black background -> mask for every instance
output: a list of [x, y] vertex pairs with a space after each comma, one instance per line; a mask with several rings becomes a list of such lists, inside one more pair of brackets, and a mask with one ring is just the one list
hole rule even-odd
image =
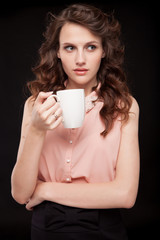
[[[24, 88], [27, 81], [34, 78], [30, 68], [35, 64], [37, 57], [37, 52], [43, 40], [42, 34], [45, 29], [46, 13], [49, 11], [56, 13], [72, 1], [66, 1], [65, 4], [58, 1], [46, 1], [42, 4], [35, 1], [31, 3], [23, 1], [23, 5], [20, 4], [4, 2], [0, 9], [0, 110], [0, 137], [0, 223], [0, 239], [4, 240], [17, 239], [30, 240], [30, 226], [31, 212], [26, 211], [24, 206], [18, 204], [11, 198], [10, 176], [16, 160], [16, 156], [19, 142], [21, 122], [23, 110], [23, 105], [26, 98]], [[114, 11], [122, 26], [122, 37], [126, 47], [125, 65], [128, 77], [129, 84], [131, 88], [133, 96], [137, 99], [140, 107], [140, 129], [139, 133], [141, 160], [141, 168], [139, 192], [135, 206], [131, 209], [122, 211], [124, 219], [129, 235], [129, 239], [148, 238], [153, 239], [157, 237], [160, 205], [159, 200], [159, 176], [158, 135], [159, 137], [158, 114], [159, 110], [158, 99], [158, 50], [159, 44], [158, 39], [158, 5], [153, 1], [149, 2], [123, 1], [113, 1], [91, 2], [96, 6], [101, 8], [105, 11]]]

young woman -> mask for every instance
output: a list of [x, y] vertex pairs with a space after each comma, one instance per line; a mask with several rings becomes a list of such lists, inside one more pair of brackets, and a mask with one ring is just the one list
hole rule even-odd
[[[33, 210], [32, 225], [32, 240], [63, 239], [93, 239], [115, 239], [119, 240], [128, 238], [120, 216], [119, 208], [130, 208], [134, 205], [137, 194], [139, 178], [139, 159], [138, 126], [139, 108], [136, 100], [132, 97], [126, 84], [126, 79], [123, 67], [124, 48], [120, 40], [120, 25], [113, 15], [109, 15], [92, 6], [78, 4], [74, 4], [65, 9], [57, 16], [53, 16], [45, 32], [45, 40], [40, 49], [40, 61], [34, 69], [36, 79], [27, 84], [32, 94], [25, 103], [21, 137], [17, 159], [12, 175], [12, 194], [14, 199], [21, 204], [26, 204], [27, 210]], [[76, 129], [64, 129], [62, 122], [62, 111], [60, 106], [51, 95], [60, 89], [77, 89], [84, 88], [86, 97], [86, 112], [83, 126]]]

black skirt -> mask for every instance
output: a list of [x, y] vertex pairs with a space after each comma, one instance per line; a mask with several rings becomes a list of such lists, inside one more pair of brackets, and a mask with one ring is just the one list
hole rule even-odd
[[121, 218], [120, 211], [117, 209], [86, 209], [71, 207], [66, 206], [51, 202], [45, 201], [39, 205], [34, 208], [32, 217], [31, 236], [31, 240], [128, 240], [127, 236], [126, 231]]

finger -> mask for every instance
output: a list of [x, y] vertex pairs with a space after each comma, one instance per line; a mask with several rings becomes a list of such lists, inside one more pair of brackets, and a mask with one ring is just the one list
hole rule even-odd
[[62, 122], [63, 120], [62, 116], [60, 116], [60, 117], [51, 124], [50, 123], [49, 129], [52, 130], [59, 126]]
[[62, 117], [62, 109], [60, 108], [58, 108], [54, 113], [53, 115], [56, 121], [61, 115]]
[[26, 208], [28, 211], [32, 211], [33, 210], [33, 206], [32, 208], [29, 203], [26, 204]]
[[47, 98], [53, 94], [53, 91], [49, 92], [40, 92], [37, 97], [35, 103], [39, 103], [42, 104]]
[[[62, 115], [59, 113], [63, 111], [61, 109], [59, 103], [55, 103], [55, 105], [54, 105], [47, 110], [44, 110], [43, 108], [42, 115], [43, 119], [47, 120], [48, 118], [53, 117], [53, 115], [60, 107], [60, 110], [58, 112], [59, 115]], [[54, 121], [54, 118], [53, 119]]]
[[47, 98], [43, 103], [41, 107], [42, 111], [45, 111], [49, 109], [57, 103], [55, 99], [56, 98], [50, 97], [52, 98]]
[[58, 118], [62, 117], [62, 110], [63, 109], [59, 108], [47, 117], [45, 122], [46, 126], [50, 129], [50, 128], [52, 125], [52, 124], [56, 123], [54, 122], [58, 120]]

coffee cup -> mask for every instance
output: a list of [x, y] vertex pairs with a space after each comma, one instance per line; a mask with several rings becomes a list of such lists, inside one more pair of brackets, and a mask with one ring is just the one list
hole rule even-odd
[[60, 90], [55, 93], [57, 94], [52, 94], [53, 98], [54, 96], [58, 102], [59, 102], [62, 109], [63, 123], [64, 127], [67, 128], [78, 128], [82, 126], [84, 120], [85, 114], [85, 98], [84, 89], [68, 89], [66, 90]]

